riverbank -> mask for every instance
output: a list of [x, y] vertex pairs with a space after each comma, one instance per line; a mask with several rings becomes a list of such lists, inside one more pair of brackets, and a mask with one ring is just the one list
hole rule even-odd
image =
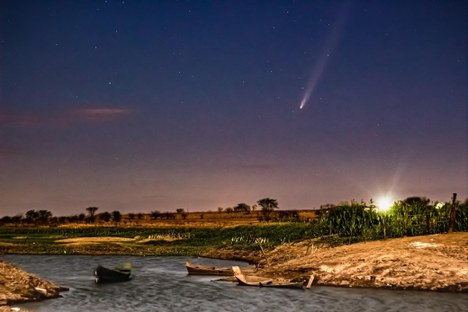
[[18, 267], [0, 260], [0, 311], [27, 311], [23, 309], [18, 310], [11, 308], [12, 304], [43, 300], [45, 299], [56, 298], [60, 296], [60, 292], [67, 289], [62, 288], [25, 271]]
[[382, 288], [461, 292], [468, 293], [468, 232], [455, 233], [408, 237], [359, 243], [331, 248], [318, 242], [318, 240], [309, 240], [296, 243], [284, 244], [270, 251], [255, 254], [249, 253], [242, 255], [229, 248], [225, 249], [210, 250], [205, 256], [220, 258], [233, 258], [251, 261], [256, 260], [260, 266], [256, 275], [293, 278], [300, 276], [306, 278], [313, 274], [315, 278], [314, 284], [327, 286]]
[[[442, 291], [468, 293], [468, 231], [455, 233], [408, 237], [366, 242], [334, 247], [322, 239], [311, 239], [293, 243], [282, 244], [273, 249], [261, 248], [259, 243], [256, 248], [242, 248], [237, 245], [228, 245], [205, 248], [203, 252], [193, 255], [223, 259], [242, 260], [255, 264], [258, 268], [255, 274], [261, 276], [308, 279], [310, 275], [314, 275], [314, 285], [330, 286], [402, 289]], [[136, 237], [132, 238], [114, 237], [98, 238], [83, 237], [53, 240], [71, 254], [96, 254], [104, 249], [106, 254], [125, 255], [146, 255], [154, 252], [152, 248], [169, 248], [174, 251], [181, 247], [186, 248], [185, 244], [180, 244], [185, 238], [169, 238], [154, 237], [148, 238]], [[0, 260], [0, 311], [9, 311], [5, 305], [23, 302], [59, 297], [60, 288], [23, 271], [19, 268]]]

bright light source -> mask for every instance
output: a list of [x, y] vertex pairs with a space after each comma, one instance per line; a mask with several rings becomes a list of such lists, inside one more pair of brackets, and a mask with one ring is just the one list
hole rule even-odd
[[393, 200], [392, 200], [388, 197], [382, 197], [377, 200], [377, 207], [380, 211], [385, 212], [387, 211], [393, 206], [394, 202]]
[[445, 203], [444, 202], [440, 202], [436, 204], [436, 209], [440, 209], [444, 207], [445, 205]]

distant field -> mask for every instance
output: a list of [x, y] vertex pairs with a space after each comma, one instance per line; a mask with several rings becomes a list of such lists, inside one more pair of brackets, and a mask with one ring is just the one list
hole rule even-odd
[[[134, 218], [130, 219], [128, 215], [123, 216], [121, 223], [131, 226], [181, 226], [200, 227], [223, 226], [253, 225], [263, 222], [264, 216], [260, 210], [247, 213], [235, 212], [230, 213], [222, 212], [192, 212], [181, 214], [174, 213], [168, 214], [161, 214], [160, 218], [154, 219], [148, 214], [143, 215], [143, 219]], [[305, 222], [311, 221], [317, 217], [316, 212], [311, 210], [303, 210], [299, 211], [278, 211], [272, 212], [269, 216], [269, 221], [280, 222], [300, 221]]]
[[206, 212], [160, 213], [156, 215], [148, 214], [123, 214], [118, 223], [113, 220], [104, 221], [101, 216], [103, 214], [96, 214], [92, 222], [88, 216], [80, 220], [76, 216], [68, 217], [51, 217], [47, 223], [35, 222], [28, 222], [24, 219], [20, 221], [3, 221], [0, 226], [15, 227], [35, 227], [39, 226], [48, 227], [96, 227], [94, 226], [142, 227], [233, 227], [241, 225], [254, 225], [269, 222], [309, 222], [314, 220], [318, 217], [316, 211], [310, 210], [271, 211], [268, 215], [260, 211], [242, 212]]

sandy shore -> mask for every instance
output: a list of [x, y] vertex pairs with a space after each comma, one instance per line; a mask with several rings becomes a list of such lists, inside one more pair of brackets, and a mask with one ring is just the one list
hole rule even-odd
[[0, 260], [0, 311], [26, 311], [25, 309], [11, 308], [12, 304], [34, 301], [38, 301], [46, 299], [59, 297], [61, 291], [66, 290], [36, 276], [28, 273], [16, 266]]
[[[245, 259], [252, 261], [256, 257], [260, 267], [256, 274], [272, 277], [284, 277], [293, 278], [314, 275], [315, 279], [314, 284], [331, 286], [429, 290], [459, 292], [468, 292], [468, 232], [400, 238], [360, 243], [332, 248], [317, 244], [317, 240], [311, 240], [298, 243], [282, 245], [271, 251], [256, 255], [250, 254], [245, 255]], [[232, 250], [218, 250], [208, 252], [206, 256], [221, 258], [233, 258], [235, 254]], [[242, 258], [237, 254], [235, 258]]]

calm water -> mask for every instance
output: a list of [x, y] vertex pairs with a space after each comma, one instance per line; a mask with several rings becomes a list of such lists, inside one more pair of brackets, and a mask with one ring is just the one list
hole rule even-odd
[[[197, 277], [187, 276], [184, 265], [186, 258], [178, 257], [127, 257], [105, 256], [18, 256], [8, 255], [1, 257], [6, 261], [16, 264], [28, 271], [62, 286], [69, 287], [70, 291], [63, 293], [63, 298], [53, 299], [37, 303], [31, 303], [20, 305], [32, 311], [59, 311], [63, 312], [80, 311], [256, 311], [436, 311], [468, 311], [468, 294], [462, 294], [341, 288], [327, 287], [314, 287], [309, 290], [296, 290], [241, 287], [229, 282], [215, 282], [216, 277]], [[134, 268], [134, 279], [128, 282], [117, 284], [94, 284], [93, 268], [100, 264], [111, 267], [130, 260]], [[238, 262], [206, 259], [191, 259], [198, 263], [213, 263], [217, 265], [238, 265]]]

